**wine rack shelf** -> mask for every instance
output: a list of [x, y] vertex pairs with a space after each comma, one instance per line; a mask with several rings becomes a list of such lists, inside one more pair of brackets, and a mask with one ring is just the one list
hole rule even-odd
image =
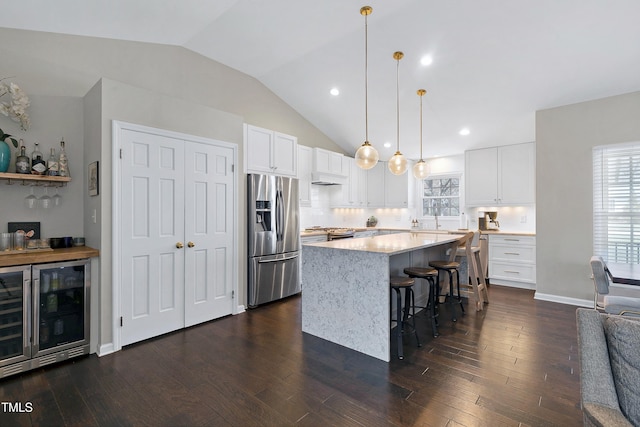
[[0, 173], [0, 180], [5, 180], [10, 185], [16, 182], [20, 182], [24, 185], [40, 185], [59, 186], [63, 186], [72, 180], [70, 177], [49, 176], [41, 175], [35, 175], [11, 173]]

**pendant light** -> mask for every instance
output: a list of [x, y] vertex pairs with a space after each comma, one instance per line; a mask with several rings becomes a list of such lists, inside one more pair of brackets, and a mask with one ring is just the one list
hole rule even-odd
[[367, 22], [367, 18], [372, 12], [372, 8], [369, 6], [363, 6], [360, 10], [361, 15], [365, 16], [365, 141], [358, 149], [355, 154], [355, 161], [358, 167], [365, 169], [371, 169], [377, 164], [379, 157], [377, 150], [370, 144], [368, 136], [368, 45]]
[[422, 101], [423, 97], [426, 92], [426, 89], [419, 89], [417, 92], [420, 98], [420, 159], [413, 167], [413, 174], [415, 178], [419, 179], [423, 179], [427, 177], [430, 173], [430, 168], [428, 164], [424, 161], [423, 156], [423, 145], [422, 141], [423, 135], [423, 112]]
[[397, 62], [396, 92], [397, 94], [396, 98], [397, 122], [397, 150], [388, 162], [388, 167], [391, 172], [396, 175], [401, 175], [406, 172], [408, 167], [407, 160], [400, 151], [399, 144], [400, 140], [399, 135], [400, 124], [399, 126], [399, 62], [404, 56], [403, 52], [397, 51], [393, 53], [393, 57]]

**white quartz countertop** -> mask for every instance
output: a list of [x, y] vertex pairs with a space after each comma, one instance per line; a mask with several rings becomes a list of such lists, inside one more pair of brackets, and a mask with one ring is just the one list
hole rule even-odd
[[304, 246], [309, 246], [366, 252], [381, 253], [389, 255], [393, 255], [401, 253], [453, 242], [461, 236], [457, 235], [437, 233], [415, 232], [408, 232], [404, 233], [399, 233], [360, 238], [342, 239], [325, 242], [306, 243]]

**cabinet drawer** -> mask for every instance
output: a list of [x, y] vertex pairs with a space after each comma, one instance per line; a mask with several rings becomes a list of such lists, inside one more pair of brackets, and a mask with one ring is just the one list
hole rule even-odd
[[535, 265], [527, 264], [516, 264], [505, 262], [491, 262], [489, 268], [489, 273], [490, 279], [500, 279], [524, 282], [535, 283]]
[[536, 236], [503, 235], [490, 235], [489, 240], [490, 244], [501, 244], [514, 246], [521, 245], [531, 245], [535, 246], [536, 242]]
[[489, 256], [491, 261], [513, 261], [529, 263], [535, 263], [536, 259], [535, 257], [536, 253], [535, 246], [523, 245], [493, 244], [492, 242], [489, 249]]

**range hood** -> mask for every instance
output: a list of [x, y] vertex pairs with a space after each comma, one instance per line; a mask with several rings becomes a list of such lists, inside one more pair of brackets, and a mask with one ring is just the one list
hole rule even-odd
[[317, 185], [341, 185], [347, 183], [348, 175], [347, 177], [348, 169], [344, 161], [344, 155], [317, 147], [313, 149], [313, 164], [311, 178], [311, 183]]
[[311, 183], [315, 185], [326, 185], [324, 186], [333, 185], [341, 185], [346, 184], [347, 180], [345, 176], [324, 172], [312, 172], [311, 177]]

